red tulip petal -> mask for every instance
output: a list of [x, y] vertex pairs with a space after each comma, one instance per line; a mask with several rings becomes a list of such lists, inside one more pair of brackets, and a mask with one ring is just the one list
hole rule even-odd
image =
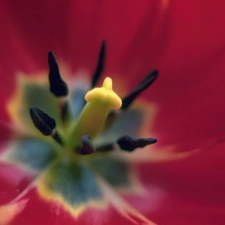
[[[70, 0], [66, 1], [60, 1], [56, 3], [50, 0], [49, 2], [42, 1], [37, 4], [33, 4], [25, 0], [22, 5], [15, 2], [2, 1], [1, 8], [3, 9], [2, 20], [7, 20], [3, 27], [4, 33], [3, 40], [7, 43], [11, 42], [15, 46], [4, 46], [4, 53], [8, 60], [9, 52], [16, 51], [18, 54], [10, 56], [14, 59], [18, 59], [15, 65], [19, 65], [21, 69], [28, 69], [35, 68], [35, 65], [46, 67], [43, 59], [46, 54], [46, 49], [50, 48], [54, 50], [62, 57], [67, 60], [73, 61], [73, 66], [92, 69], [97, 59], [96, 55], [102, 39], [107, 39], [111, 47], [110, 62], [110, 68], [114, 67], [116, 63], [121, 62], [120, 58], [127, 49], [135, 33], [137, 28], [144, 18], [145, 12], [146, 14], [151, 6], [154, 10], [156, 4], [145, 0], [138, 4], [134, 0], [130, 1], [127, 0], [122, 3], [119, 1], [106, 1], [98, 0], [96, 3], [89, 0], [75, 2]], [[17, 39], [10, 35], [17, 33]], [[24, 54], [24, 58], [20, 56], [20, 52]], [[28, 58], [27, 65], [26, 65], [26, 58]], [[111, 13], [116, 11], [118, 14]]]
[[0, 189], [0, 205], [3, 205], [11, 201], [22, 192], [23, 192], [26, 187], [30, 184], [33, 179], [33, 177], [30, 173], [11, 164], [0, 162], [0, 184], [1, 182]]
[[37, 225], [41, 224], [45, 225], [54, 224], [82, 224], [86, 225], [90, 224], [101, 224], [105, 225], [110, 223], [111, 224], [126, 224], [124, 225], [140, 224], [153, 225], [153, 223], [148, 220], [136, 211], [126, 204], [106, 186], [104, 186], [106, 197], [108, 199], [106, 205], [87, 206], [81, 211], [76, 214], [72, 214], [68, 211], [63, 208], [60, 204], [54, 201], [49, 201], [44, 199], [40, 197], [35, 187], [30, 188], [20, 196], [14, 201], [6, 206], [0, 208], [0, 215], [4, 212], [9, 211], [14, 212], [14, 218], [12, 214], [13, 213], [9, 214], [9, 218], [5, 218], [5, 220], [11, 221], [10, 225], [18, 224], [29, 225], [31, 220], [33, 225]]
[[2, 225], [6, 225], [10, 224], [10, 223], [16, 215], [17, 215], [22, 211], [26, 204], [28, 200], [22, 200], [18, 202], [19, 203], [9, 204], [8, 205], [1, 207], [0, 205], [0, 224]]
[[21, 168], [19, 168], [15, 165], [9, 163], [5, 161], [4, 157], [3, 157], [10, 147], [8, 141], [12, 134], [12, 129], [14, 129], [2, 122], [0, 125], [0, 130], [1, 134], [0, 141], [1, 142], [0, 147], [0, 185], [0, 205], [5, 204], [11, 201], [12, 200], [23, 191], [32, 180], [33, 179], [33, 175], [32, 175], [27, 171]]
[[[225, 159], [225, 142], [221, 143], [199, 152], [189, 157], [184, 159], [158, 163], [142, 164], [137, 167], [140, 179], [148, 191], [146, 195], [140, 198], [134, 197], [126, 197], [130, 202], [146, 215], [154, 221], [160, 224], [183, 224], [187, 225], [200, 224], [223, 224], [225, 218], [224, 214], [225, 206], [225, 196], [224, 192], [225, 188], [225, 183], [224, 179], [225, 171], [224, 167]], [[147, 202], [150, 202], [149, 207]]]
[[[95, 53], [103, 36], [109, 40], [109, 51], [113, 51], [109, 57], [109, 64], [108, 71], [115, 72], [123, 71], [122, 75], [129, 74], [136, 79], [129, 79], [135, 82], [139, 75], [147, 73], [149, 69], [157, 67], [161, 70], [161, 78], [145, 96], [158, 104], [160, 110], [152, 134], [158, 138], [161, 144], [172, 144], [188, 140], [196, 142], [218, 134], [222, 136], [224, 131], [224, 67], [224, 44], [225, 36], [223, 24], [224, 18], [224, 1], [220, 0], [215, 4], [208, 0], [203, 2], [189, 1], [183, 2], [176, 0], [167, 4], [166, 14], [160, 10], [161, 1], [145, 1], [137, 6], [136, 2], [124, 1], [121, 8], [121, 2], [110, 1], [106, 3], [102, 1], [93, 3], [89, 1], [71, 1], [55, 3], [43, 1], [36, 5], [26, 0], [24, 5], [20, 2], [2, 1], [0, 5], [3, 12], [0, 16], [0, 20], [4, 21], [0, 39], [3, 57], [0, 63], [1, 72], [4, 76], [3, 80], [4, 86], [1, 90], [1, 99], [2, 105], [11, 93], [13, 84], [12, 79], [18, 69], [32, 72], [38, 68], [47, 68], [44, 60], [46, 49], [55, 48], [57, 53], [64, 59], [69, 59], [74, 62], [74, 68], [84, 67], [89, 70], [95, 66]], [[156, 191], [156, 195], [161, 197], [151, 200], [161, 207], [163, 214], [161, 215], [159, 208], [155, 208], [155, 214], [146, 214], [163, 223], [182, 224], [187, 223], [193, 225], [198, 218], [202, 224], [224, 224], [224, 219], [220, 209], [224, 210], [223, 194], [224, 190], [223, 152], [216, 148], [214, 152], [208, 150], [205, 157], [201, 152], [188, 159], [171, 162], [147, 165], [142, 165], [141, 169], [143, 184], [148, 179], [153, 185], [161, 188], [165, 194]], [[5, 119], [4, 110], [1, 110], [0, 116]], [[129, 47], [129, 57], [125, 54], [125, 50]], [[188, 214], [191, 210], [192, 218], [188, 219]], [[119, 61], [122, 65], [120, 71], [118, 68]], [[122, 10], [115, 14], [110, 13], [118, 10]], [[32, 203], [31, 207], [40, 205]], [[132, 36], [136, 31], [137, 37]], [[164, 197], [164, 204], [160, 200]], [[135, 29], [140, 25], [140, 30]], [[19, 211], [14, 206], [14, 211]], [[134, 44], [130, 44], [133, 38]], [[95, 29], [98, 23], [99, 28]]]
[[[212, 5], [210, 0], [203, 3], [192, 1], [185, 2], [184, 4], [179, 1], [173, 1], [168, 3], [168, 7], [165, 14], [162, 15], [162, 21], [158, 25], [156, 32], [152, 34], [151, 29], [148, 29], [148, 18], [143, 22], [143, 26], [138, 33], [133, 45], [132, 45], [126, 67], [130, 69], [136, 82], [140, 73], [144, 75], [151, 68], [157, 67], [160, 72], [159, 78], [150, 90], [144, 94], [145, 97], [159, 104], [159, 113], [156, 119], [153, 134], [159, 139], [159, 143], [164, 144], [172, 144], [185, 141], [186, 139], [193, 140], [197, 140], [210, 137], [211, 136], [223, 134], [224, 130], [223, 120], [225, 111], [224, 101], [223, 97], [225, 94], [224, 84], [225, 80], [224, 73], [225, 69], [224, 64], [225, 56], [224, 52], [225, 40], [225, 33], [223, 27], [225, 9], [224, 1], [220, 1]], [[142, 45], [146, 47], [141, 52], [140, 49]], [[136, 58], [131, 58], [133, 54]], [[153, 45], [151, 37], [153, 37]]]

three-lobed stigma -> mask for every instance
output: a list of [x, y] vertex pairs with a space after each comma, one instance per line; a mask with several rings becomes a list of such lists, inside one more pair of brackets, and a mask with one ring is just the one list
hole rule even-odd
[[110, 108], [115, 110], [120, 108], [122, 104], [122, 101], [120, 97], [113, 91], [112, 86], [112, 79], [108, 77], [106, 77], [101, 88], [95, 88], [87, 92], [87, 93], [85, 96], [85, 100], [88, 102], [100, 102], [103, 104], [109, 105]]

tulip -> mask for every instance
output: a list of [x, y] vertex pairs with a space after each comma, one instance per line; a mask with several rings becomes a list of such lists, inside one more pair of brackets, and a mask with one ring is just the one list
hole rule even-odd
[[225, 33], [223, 28], [224, 12], [224, 2], [220, 0], [215, 5], [210, 1], [143, 1], [71, 1], [6, 1], [1, 1], [1, 61], [0, 68], [2, 79], [1, 97], [2, 107], [0, 114], [1, 123], [0, 176], [0, 225], [39, 224], [181, 224], [187, 225], [204, 224], [223, 224], [225, 204], [224, 159], [224, 130], [223, 117], [225, 112], [224, 97], [224, 57]]

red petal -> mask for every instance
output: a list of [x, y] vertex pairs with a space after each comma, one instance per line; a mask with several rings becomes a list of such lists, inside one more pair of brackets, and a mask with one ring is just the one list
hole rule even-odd
[[[225, 91], [224, 87], [225, 77], [224, 75], [225, 69], [224, 63], [225, 59], [225, 32], [223, 25], [225, 9], [225, 5], [224, 1], [217, 1], [217, 4], [211, 4], [212, 2], [207, 0], [203, 3], [192, 1], [182, 2], [178, 0], [169, 3], [168, 10], [168, 14], [166, 18], [167, 24], [163, 38], [167, 40], [167, 45], [159, 61], [149, 65], [158, 67], [160, 72], [160, 76], [158, 80], [146, 95], [146, 97], [151, 96], [152, 100], [159, 104], [160, 111], [155, 123], [153, 134], [156, 136], [161, 144], [168, 144], [180, 142], [187, 140], [197, 140], [224, 133], [224, 120], [225, 108], [224, 101]], [[150, 50], [147, 47], [145, 51], [146, 54], [142, 53], [147, 59], [152, 58], [152, 53], [146, 53]], [[146, 66], [150, 66], [142, 59], [143, 67], [147, 70]], [[159, 39], [159, 45], [164, 43]]]
[[[36, 188], [32, 188], [24, 194], [17, 198], [17, 200], [13, 202], [6, 206], [9, 211], [9, 206], [11, 206], [14, 213], [14, 218], [11, 213], [9, 218], [5, 218], [5, 222], [7, 220], [11, 222], [10, 225], [15, 225], [19, 224], [28, 225], [32, 222], [33, 225], [43, 225], [56, 224], [54, 225], [65, 224], [72, 225], [79, 224], [90, 225], [94, 224], [105, 225], [110, 224], [114, 225], [119, 224], [129, 225], [138, 224], [144, 224], [155, 225], [146, 219], [137, 212], [123, 203], [121, 200], [118, 201], [117, 197], [113, 196], [115, 201], [110, 203], [109, 204], [106, 209], [100, 209], [89, 207], [91, 208], [86, 208], [83, 212], [76, 216], [73, 216], [67, 211], [59, 204], [55, 202], [49, 202], [41, 198], [38, 194]], [[0, 214], [6, 210], [3, 206], [0, 210]], [[18, 203], [23, 207], [19, 208]]]
[[11, 127], [2, 122], [0, 126], [0, 134], [1, 132], [0, 143], [1, 143], [0, 150], [1, 155], [0, 156], [0, 205], [5, 204], [11, 201], [25, 189], [33, 179], [33, 175], [32, 175], [27, 171], [24, 169], [20, 168], [17, 166], [7, 162], [5, 162], [4, 157], [4, 153], [8, 151], [9, 149], [8, 141], [11, 137], [13, 132]]
[[[224, 166], [225, 162], [225, 142], [222, 143], [195, 154], [188, 158], [169, 162], [145, 164], [140, 165], [138, 168], [140, 178], [144, 185], [149, 191], [149, 193], [142, 200], [137, 198], [130, 198], [131, 203], [135, 206], [155, 222], [162, 224], [183, 224], [187, 225], [200, 224], [224, 224], [225, 216], [224, 217], [225, 205], [225, 182], [224, 178], [225, 174], [225, 170]], [[142, 207], [147, 206], [146, 202], [150, 202], [149, 207]]]
[[0, 163], [0, 205], [6, 204], [7, 203], [11, 201], [22, 192], [23, 192], [26, 187], [30, 184], [32, 180], [32, 176], [27, 172], [13, 165], [1, 162]]
[[[144, 13], [148, 12], [148, 7], [153, 4], [146, 0], [137, 5], [135, 0], [129, 1], [104, 1], [100, 0], [93, 2], [89, 0], [72, 2], [72, 0], [55, 2], [50, 0], [48, 1], [40, 1], [39, 4], [32, 4], [28, 1], [24, 1], [23, 4], [19, 4], [15, 1], [11, 2], [6, 1], [2, 3], [3, 14], [2, 19], [7, 20], [3, 27], [5, 32], [3, 38], [4, 42], [12, 42], [13, 46], [9, 45], [4, 47], [5, 62], [9, 63], [9, 56], [16, 60], [15, 64], [27, 70], [34, 68], [36, 63], [42, 68], [46, 68], [46, 63], [44, 60], [46, 55], [46, 51], [50, 48], [56, 51], [56, 53], [65, 59], [73, 60], [73, 66], [89, 68], [93, 69], [97, 59], [97, 54], [102, 39], [107, 39], [111, 48], [109, 56], [109, 61], [111, 65], [116, 64], [111, 61], [120, 62], [119, 58], [123, 52], [127, 49], [132, 38], [139, 24], [143, 19]], [[31, 60], [31, 64], [26, 63], [26, 58], [21, 57], [24, 48], [29, 55], [28, 61]], [[11, 52], [16, 52], [17, 55], [9, 54]], [[17, 40], [14, 39], [16, 33]], [[116, 11], [116, 15], [113, 13]], [[14, 36], [11, 36], [13, 32]], [[6, 39], [7, 37], [11, 40]]]

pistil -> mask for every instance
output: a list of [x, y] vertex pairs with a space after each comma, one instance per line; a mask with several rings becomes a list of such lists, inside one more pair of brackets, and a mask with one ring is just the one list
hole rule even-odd
[[69, 138], [70, 144], [69, 142], [70, 147], [75, 147], [80, 146], [81, 142], [80, 138], [84, 135], [88, 134], [92, 139], [98, 135], [102, 130], [104, 126], [105, 121], [111, 109], [119, 109], [122, 103], [119, 97], [112, 89], [112, 79], [107, 77], [104, 81], [102, 88], [95, 88], [91, 90], [86, 94], [85, 98], [87, 102], [78, 119], [72, 127]]

